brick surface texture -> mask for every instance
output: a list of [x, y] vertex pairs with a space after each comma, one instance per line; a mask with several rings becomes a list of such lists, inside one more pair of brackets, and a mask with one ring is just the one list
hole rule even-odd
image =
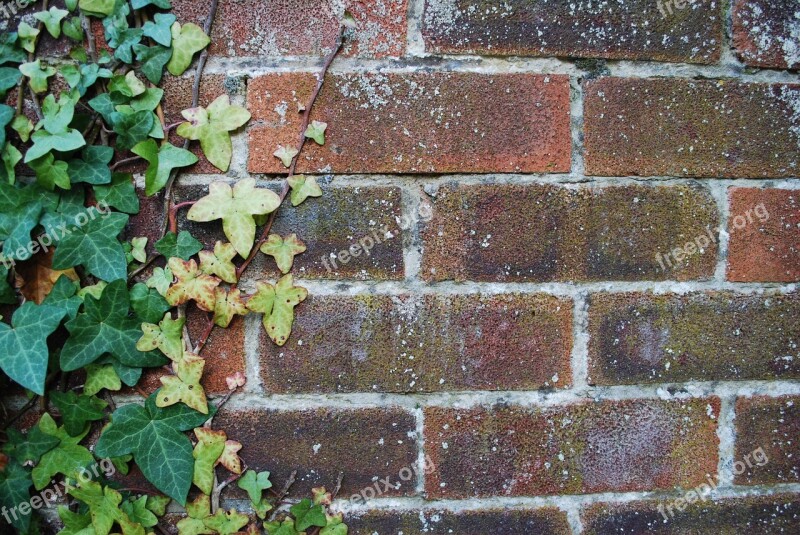
[[[585, 0], [221, 0], [200, 93], [201, 106], [224, 94], [251, 111], [252, 121], [233, 135], [234, 160], [224, 175], [204, 159], [181, 176], [174, 189], [177, 202], [199, 199], [212, 181], [251, 178], [278, 192], [287, 169], [272, 155], [279, 145], [294, 145], [324, 57], [332, 51], [344, 10], [355, 18], [310, 115], [328, 124], [325, 146], [308, 143], [298, 160], [298, 172], [316, 176], [324, 196], [282, 209], [273, 229], [281, 235], [296, 232], [308, 250], [295, 259], [294, 276], [311, 294], [296, 310], [295, 330], [283, 348], [270, 342], [257, 315], [239, 319], [210, 338], [205, 388], [214, 397], [225, 393], [225, 376], [243, 370], [248, 381], [213, 422], [245, 446], [240, 454], [250, 468], [270, 471], [276, 491], [297, 470], [291, 500], [344, 476], [335, 506], [344, 511], [351, 534], [672, 535], [800, 533], [800, 16], [797, 0], [636, 0], [597, 2]], [[180, 78], [165, 76], [165, 120], [171, 125], [191, 103], [192, 69]], [[163, 197], [144, 199], [141, 214], [132, 218], [127, 235], [157, 239], [164, 224]], [[280, 276], [273, 259], [259, 254], [241, 284], [244, 292]], [[224, 237], [221, 224], [191, 224], [182, 210], [177, 221], [209, 248]], [[210, 2], [172, 0], [178, 20], [203, 24]], [[188, 328], [195, 338], [205, 327], [207, 314], [189, 309]], [[222, 502], [244, 504], [245, 493], [231, 484]], [[141, 388], [149, 393], [159, 387], [158, 374], [146, 375]], [[43, 45], [50, 55], [65, 54], [44, 37]], [[147, 485], [135, 473], [127, 486]], [[123, 400], [140, 400], [133, 390], [122, 393]]]

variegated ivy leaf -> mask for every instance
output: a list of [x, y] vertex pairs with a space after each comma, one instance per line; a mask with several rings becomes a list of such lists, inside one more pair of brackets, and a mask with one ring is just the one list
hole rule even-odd
[[165, 296], [174, 279], [172, 272], [169, 267], [163, 268], [158, 267], [153, 270], [153, 274], [146, 282], [146, 286], [150, 288], [156, 289], [161, 296]]
[[236, 268], [232, 261], [237, 254], [235, 249], [232, 244], [217, 241], [215, 245], [214, 252], [204, 251], [199, 251], [200, 264], [200, 268], [203, 273], [217, 276], [225, 282], [232, 284], [237, 283]]
[[259, 250], [265, 254], [274, 257], [278, 267], [283, 274], [287, 273], [291, 270], [295, 256], [306, 251], [306, 246], [297, 238], [296, 234], [291, 234], [284, 239], [276, 234], [272, 234]]
[[225, 234], [238, 253], [245, 258], [250, 254], [255, 238], [256, 225], [254, 216], [269, 214], [280, 206], [280, 199], [277, 194], [269, 190], [256, 188], [256, 181], [250, 177], [239, 181], [233, 188], [223, 182], [216, 182], [211, 184], [209, 188], [209, 195], [196, 202], [188, 212], [187, 217], [190, 221], [207, 222], [222, 219]]
[[194, 259], [185, 262], [179, 258], [171, 258], [168, 263], [169, 268], [178, 281], [167, 291], [165, 298], [170, 305], [175, 306], [184, 304], [191, 300], [195, 301], [200, 309], [213, 313], [216, 301], [215, 290], [220, 284], [220, 279], [202, 273]]
[[325, 132], [327, 128], [327, 123], [314, 120], [309, 126], [308, 126], [305, 133], [305, 137], [314, 140], [317, 144], [321, 146], [325, 144]]
[[280, 159], [285, 167], [288, 168], [291, 166], [293, 159], [300, 153], [294, 148], [288, 148], [280, 145], [278, 149], [274, 152], [274, 156]]
[[241, 474], [242, 470], [242, 461], [238, 454], [238, 453], [242, 448], [242, 444], [233, 440], [226, 440], [223, 452], [217, 462], [231, 472], [237, 474]]
[[191, 63], [193, 56], [198, 52], [202, 51], [210, 42], [210, 38], [204, 33], [202, 28], [192, 23], [188, 23], [182, 26], [176, 21], [171, 28], [173, 54], [167, 66], [168, 71], [175, 76], [180, 76], [187, 70]]
[[193, 483], [204, 493], [209, 495], [213, 492], [214, 474], [214, 468], [219, 458], [222, 454], [225, 448], [226, 434], [222, 431], [215, 431], [201, 427], [193, 430], [198, 441], [193, 451], [194, 462]]
[[292, 191], [291, 192], [291, 199], [292, 205], [296, 207], [304, 202], [309, 197], [318, 197], [322, 196], [322, 191], [316, 181], [316, 178], [303, 175], [296, 175], [287, 179]]
[[240, 387], [244, 386], [246, 383], [246, 379], [244, 375], [241, 371], [238, 371], [233, 374], [226, 377], [226, 383], [229, 390], [233, 391]]
[[241, 297], [240, 291], [236, 289], [229, 291], [218, 287], [216, 290], [216, 301], [213, 321], [218, 326], [225, 329], [229, 326], [235, 315], [239, 315], [243, 316], [248, 314], [248, 310], [244, 302]]
[[158, 349], [171, 360], [175, 362], [181, 361], [184, 355], [183, 328], [187, 318], [179, 318], [174, 321], [168, 311], [159, 324], [144, 323], [140, 326], [144, 334], [137, 343], [136, 347], [139, 351], [148, 352]]
[[208, 408], [207, 399], [203, 388], [200, 384], [205, 363], [204, 359], [186, 352], [183, 359], [173, 365], [176, 375], [160, 377], [162, 388], [157, 392], [156, 405], [161, 408], [170, 406], [181, 402], [193, 409], [203, 414], [208, 414]]
[[294, 308], [307, 298], [308, 294], [307, 289], [300, 287], [295, 287], [292, 275], [286, 275], [280, 279], [274, 287], [267, 283], [257, 283], [257, 291], [248, 301], [247, 306], [252, 312], [264, 313], [263, 324], [267, 333], [276, 345], [282, 346], [287, 342], [291, 332], [294, 319]]
[[207, 535], [214, 532], [206, 527], [203, 520], [210, 516], [210, 496], [201, 493], [193, 502], [188, 502], [186, 506], [186, 511], [188, 516], [180, 520], [177, 525], [179, 531], [179, 535]]
[[248, 516], [240, 513], [233, 509], [226, 511], [220, 507], [215, 514], [205, 519], [204, 524], [216, 533], [220, 535], [232, 535], [238, 533], [240, 529], [246, 526], [250, 521]]
[[232, 144], [229, 133], [239, 128], [249, 121], [251, 116], [247, 110], [237, 105], [231, 105], [228, 95], [223, 95], [218, 98], [206, 109], [201, 107], [189, 109], [182, 112], [183, 117], [189, 122], [182, 123], [177, 129], [177, 133], [181, 136], [194, 141], [200, 141], [202, 149], [207, 159], [216, 167], [225, 173], [229, 169], [232, 156]]
[[146, 237], [138, 237], [131, 239], [131, 256], [137, 261], [143, 263], [147, 261], [146, 244], [147, 246], [148, 238]]

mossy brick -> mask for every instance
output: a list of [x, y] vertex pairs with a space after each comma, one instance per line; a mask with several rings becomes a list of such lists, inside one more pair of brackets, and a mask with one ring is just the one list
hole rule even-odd
[[[377, 58], [396, 57], [405, 55], [407, 0], [382, 0], [374, 1], [352, 0], [339, 1], [329, 0], [241, 0], [233, 2], [220, 2], [212, 30], [211, 55], [238, 57], [319, 56], [330, 54], [333, 49], [345, 9], [355, 18], [356, 28], [347, 30], [342, 55], [363, 58]], [[174, 11], [180, 22], [194, 22], [202, 27], [209, 14], [209, 4], [192, 0], [173, 0]]]
[[782, 396], [778, 397], [756, 396], [751, 398], [741, 397], [737, 399], [735, 409], [736, 438], [734, 460], [737, 464], [733, 465], [734, 483], [744, 485], [766, 485], [782, 483], [800, 483], [800, 396]]
[[585, 163], [587, 174], [595, 176], [659, 176], [733, 178], [764, 178], [797, 176], [800, 157], [800, 84], [743, 83], [738, 81], [712, 80], [625, 78], [608, 77], [587, 81], [584, 85]]
[[480, 0], [426, 0], [421, 29], [427, 52], [453, 54], [477, 54], [495, 56], [546, 56], [648, 60], [710, 64], [719, 61], [723, 35], [722, 3], [717, 2], [698, 2], [679, 9], [670, 1], [638, 0], [623, 2], [573, 4], [565, 2], [533, 2], [521, 0], [506, 2], [487, 2]]
[[[624, 503], [613, 503], [603, 502], [590, 505], [582, 510], [581, 517], [585, 535], [611, 535], [636, 534], [669, 535], [706, 535], [710, 533], [733, 535], [746, 533], [750, 535], [774, 535], [800, 532], [800, 497], [796, 494], [778, 494], [770, 496], [753, 496], [742, 498], [707, 498], [687, 506], [681, 511], [674, 507], [672, 516], [666, 509], [666, 505], [672, 505], [676, 498], [686, 496], [681, 494], [672, 498], [665, 498], [660, 501], [639, 501]], [[667, 518], [658, 510], [662, 506]]]
[[432, 193], [433, 219], [422, 224], [423, 252], [421, 274], [428, 281], [455, 280], [459, 281], [516, 282], [635, 280], [679, 280], [708, 279], [713, 275], [717, 259], [716, 239], [703, 251], [672, 262], [672, 268], [656, 256], [705, 236], [719, 225], [716, 204], [707, 190], [693, 186], [652, 187], [648, 186], [577, 187], [548, 184], [522, 185], [467, 185], [448, 183]]
[[742, 62], [749, 66], [780, 69], [800, 69], [800, 5], [794, 0], [735, 0], [732, 2], [733, 42], [736, 52]]
[[800, 301], [796, 295], [745, 295], [726, 292], [705, 292], [682, 295], [669, 294], [657, 295], [642, 293], [600, 293], [591, 295], [589, 301], [589, 383], [600, 385], [668, 383], [674, 382], [800, 379], [800, 352], [797, 347], [800, 336]]
[[448, 499], [496, 496], [531, 496], [655, 490], [692, 487], [704, 481], [706, 473], [715, 473], [718, 460], [717, 420], [719, 409], [719, 398], [681, 400], [634, 400], [589, 402], [556, 407], [528, 408], [507, 404], [469, 409], [437, 407], [424, 409], [426, 453], [436, 468], [426, 476], [426, 494], [431, 499]]
[[[349, 496], [359, 493], [363, 488], [372, 487], [378, 478], [393, 477], [395, 481], [403, 468], [415, 469], [417, 461], [416, 420], [412, 414], [399, 408], [325, 409], [283, 412], [265, 409], [252, 408], [245, 410], [226, 409], [215, 418], [215, 428], [226, 430], [229, 439], [236, 440], [247, 446], [239, 452], [243, 462], [251, 469], [258, 471], [269, 470], [274, 487], [280, 490], [293, 471], [297, 471], [295, 484], [291, 488], [291, 497], [310, 495], [311, 488], [322, 486], [333, 489], [341, 472], [344, 476], [340, 496]], [[405, 485], [398, 489], [386, 489], [382, 496], [412, 495], [416, 492], [413, 486]], [[246, 495], [235, 488], [228, 496], [246, 499]]]
[[291, 338], [285, 346], [278, 348], [268, 338], [262, 328], [260, 346], [261, 376], [265, 389], [271, 393], [395, 392], [435, 392], [477, 390], [527, 390], [568, 388], [571, 383], [570, 353], [571, 349], [572, 301], [551, 296], [514, 294], [408, 295], [311, 296], [298, 308]]
[[345, 520], [352, 535], [396, 534], [401, 533], [405, 535], [450, 535], [456, 533], [460, 535], [483, 535], [489, 533], [501, 533], [505, 535], [567, 535], [572, 534], [565, 513], [554, 507], [547, 507], [538, 509], [486, 509], [454, 512], [445, 510], [429, 509], [414, 511], [404, 511], [394, 508], [388, 511], [370, 511], [347, 514]]
[[736, 282], [800, 282], [800, 190], [745, 188], [731, 188], [728, 193], [730, 208], [728, 231], [730, 235], [727, 260], [727, 279]]
[[[438, 72], [399, 73], [367, 72], [348, 74], [329, 74], [314, 108], [311, 118], [328, 123], [325, 147], [309, 143], [299, 159], [300, 172], [371, 173], [568, 172], [571, 164], [569, 97], [569, 78], [563, 75], [497, 74]], [[276, 73], [253, 78], [248, 85], [248, 106], [255, 118], [250, 130], [250, 172], [281, 174], [286, 170], [273, 154], [279, 145], [295, 147], [301, 123], [300, 106], [306, 106], [316, 83], [316, 73]]]

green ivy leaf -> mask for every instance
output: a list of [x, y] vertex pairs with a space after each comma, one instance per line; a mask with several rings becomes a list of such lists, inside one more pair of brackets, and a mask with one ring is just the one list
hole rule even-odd
[[80, 98], [78, 91], [72, 91], [68, 93], [62, 93], [58, 101], [55, 100], [55, 96], [51, 94], [46, 96], [42, 103], [42, 110], [44, 114], [42, 125], [47, 132], [54, 134], [67, 132], [69, 126], [73, 119], [76, 105]]
[[267, 333], [277, 346], [282, 346], [287, 342], [291, 332], [294, 319], [294, 308], [307, 298], [308, 293], [305, 288], [294, 286], [292, 275], [284, 275], [274, 287], [267, 283], [257, 283], [257, 292], [248, 300], [247, 307], [252, 311], [264, 314], [263, 323]]
[[80, 0], [78, 5], [80, 9], [90, 15], [101, 16], [107, 16], [113, 13], [115, 5], [115, 0]]
[[188, 23], [182, 26], [176, 22], [171, 27], [171, 35], [173, 50], [173, 55], [167, 66], [168, 71], [175, 76], [180, 76], [187, 70], [191, 63], [193, 56], [207, 47], [210, 43], [210, 39], [204, 32], [202, 28], [192, 23]]
[[327, 123], [314, 120], [308, 127], [305, 132], [305, 137], [314, 140], [317, 144], [321, 146], [325, 144], [325, 132], [327, 128]]
[[203, 273], [217, 276], [225, 282], [232, 284], [237, 283], [236, 271], [236, 267], [232, 261], [237, 254], [232, 244], [217, 241], [215, 245], [214, 252], [202, 251], [199, 252], [200, 264], [200, 268]]
[[76, 316], [79, 308], [83, 302], [81, 298], [76, 295], [78, 288], [78, 283], [73, 281], [65, 275], [61, 275], [58, 279], [50, 292], [45, 299], [42, 304], [59, 308], [63, 310], [67, 318], [72, 319]]
[[32, 161], [28, 164], [36, 174], [37, 181], [41, 186], [52, 192], [57, 186], [63, 189], [70, 189], [71, 185], [67, 162], [61, 161], [56, 161], [54, 155], [50, 153], [40, 158]]
[[[165, 296], [174, 279], [174, 277], [169, 267], [163, 268], [155, 267], [152, 276], [146, 281], [146, 285], [150, 288], [155, 289], [160, 295]], [[169, 304], [167, 308], [171, 308]]]
[[167, 183], [173, 169], [190, 166], [198, 162], [198, 158], [191, 152], [174, 146], [169, 143], [159, 146], [152, 138], [138, 144], [132, 148], [132, 152], [150, 162], [145, 175], [146, 195], [151, 197], [163, 189]]
[[148, 111], [140, 111], [127, 114], [119, 112], [115, 112], [111, 116], [114, 131], [117, 135], [117, 148], [121, 150], [129, 150], [139, 143], [147, 139], [149, 134], [153, 127], [155, 121], [154, 114]]
[[137, 499], [125, 501], [121, 504], [120, 508], [130, 519], [133, 522], [147, 528], [156, 526], [158, 522], [158, 519], [154, 513], [147, 508], [148, 496], [142, 496]]
[[249, 523], [249, 519], [246, 515], [239, 513], [234, 509], [226, 511], [220, 508], [217, 512], [204, 520], [205, 525], [220, 535], [232, 535], [239, 532], [240, 529], [244, 527]]
[[84, 386], [84, 395], [94, 395], [105, 389], [111, 391], [117, 391], [121, 390], [121, 382], [119, 377], [115, 371], [113, 365], [101, 365], [91, 364], [86, 366], [87, 377]]
[[244, 316], [248, 314], [248, 310], [244, 302], [238, 289], [228, 290], [221, 288], [216, 288], [215, 293], [215, 305], [213, 321], [218, 326], [222, 328], [227, 328], [236, 315]]
[[3, 180], [10, 184], [14, 184], [16, 181], [16, 174], [15, 169], [17, 164], [22, 160], [23, 156], [14, 146], [9, 143], [7, 143], [0, 154], [3, 162], [3, 166], [0, 170], [0, 180]]
[[173, 54], [173, 49], [158, 45], [150, 47], [139, 44], [132, 47], [136, 54], [136, 58], [140, 62], [142, 71], [150, 82], [157, 85], [161, 82], [165, 65], [169, 62]]
[[323, 194], [321, 189], [316, 182], [316, 178], [303, 175], [296, 175], [286, 179], [291, 188], [291, 203], [295, 207], [303, 203], [308, 197], [319, 197]]
[[270, 472], [266, 471], [257, 473], [253, 470], [247, 470], [243, 476], [239, 480], [237, 484], [239, 488], [246, 491], [251, 501], [251, 503], [256, 504], [261, 501], [262, 491], [271, 488], [272, 484], [269, 480], [270, 476]]
[[177, 405], [164, 409], [159, 409], [156, 405], [156, 393], [147, 399], [144, 407], [137, 405], [126, 405], [116, 410], [112, 416], [112, 422], [105, 429], [97, 443], [95, 451], [99, 457], [113, 457], [131, 453], [145, 477], [161, 491], [181, 504], [185, 505], [193, 474], [194, 464], [191, 441], [181, 433], [200, 426], [212, 415], [204, 415], [183, 405]]
[[22, 74], [29, 78], [29, 84], [32, 90], [36, 93], [42, 93], [47, 91], [48, 87], [48, 79], [56, 74], [56, 68], [49, 66], [42, 66], [41, 60], [37, 59], [36, 61], [22, 64], [19, 68]]
[[34, 14], [34, 18], [42, 22], [50, 35], [54, 38], [58, 39], [61, 34], [61, 21], [70, 13], [66, 10], [59, 9], [55, 7], [51, 7], [48, 11], [39, 12]]
[[[171, 307], [157, 290], [152, 289], [141, 283], [137, 283], [131, 288], [130, 293], [131, 306], [136, 314], [143, 322], [152, 323], [158, 322]], [[171, 278], [167, 286], [171, 283]]]
[[206, 109], [201, 107], [189, 109], [182, 112], [183, 117], [189, 121], [178, 126], [177, 133], [184, 138], [196, 141], [200, 140], [202, 150], [210, 163], [225, 173], [229, 168], [232, 156], [232, 144], [229, 133], [239, 128], [248, 122], [252, 116], [247, 110], [239, 106], [231, 105], [228, 95], [221, 95]]
[[[144, 35], [151, 38], [157, 43], [168, 48], [172, 45], [172, 40], [171, 27], [176, 21], [176, 15], [160, 13], [155, 13], [153, 21], [147, 21], [143, 26]], [[176, 48], [173, 44], [173, 48]]]
[[34, 125], [25, 115], [20, 115], [15, 118], [11, 124], [13, 129], [17, 132], [23, 142], [29, 142], [30, 136], [34, 129]]
[[95, 186], [94, 191], [96, 200], [120, 211], [129, 214], [137, 214], [140, 209], [140, 203], [138, 198], [133, 180], [132, 175], [127, 173], [113, 173], [111, 177], [111, 185]]
[[18, 26], [17, 31], [20, 44], [24, 50], [32, 54], [34, 54], [38, 36], [40, 32], [38, 29], [31, 26], [26, 22], [22, 21]]
[[177, 362], [183, 359], [184, 351], [183, 332], [183, 328], [186, 322], [186, 317], [173, 320], [169, 312], [167, 312], [158, 324], [146, 323], [142, 324], [141, 329], [144, 334], [137, 343], [136, 347], [139, 351], [148, 352], [158, 349], [166, 356], [173, 361]]
[[130, 253], [133, 259], [141, 263], [147, 262], [147, 254], [146, 249], [148, 238], [146, 237], [137, 237], [131, 239], [130, 243], [131, 247], [131, 251]]
[[26, 54], [19, 47], [15, 46], [19, 38], [18, 33], [12, 32], [4, 32], [0, 34], [0, 65], [7, 63], [16, 63], [18, 64], [26, 61]]
[[273, 233], [264, 244], [260, 248], [261, 252], [274, 258], [280, 271], [285, 274], [291, 270], [295, 256], [306, 251], [306, 246], [297, 238], [296, 234], [291, 234], [284, 239]]
[[7, 67], [2, 67], [0, 70], [0, 94], [4, 95], [6, 91], [16, 86], [22, 77], [22, 73], [17, 68]]
[[319, 535], [348, 535], [348, 527], [343, 522], [343, 513], [338, 513], [335, 515], [326, 515], [327, 525], [320, 531]]
[[61, 152], [68, 152], [82, 148], [86, 143], [81, 133], [73, 129], [71, 129], [65, 132], [56, 134], [51, 134], [45, 130], [41, 130], [34, 132], [31, 138], [35, 144], [26, 152], [25, 159], [26, 164], [41, 157], [54, 150]]
[[100, 146], [88, 146], [83, 149], [81, 158], [72, 159], [69, 163], [69, 174], [74, 183], [85, 183], [93, 185], [102, 185], [111, 183], [112, 176], [109, 166], [114, 156], [114, 150], [112, 147]]
[[94, 458], [87, 448], [79, 444], [88, 432], [88, 428], [77, 436], [70, 436], [63, 427], [59, 428], [50, 415], [46, 412], [41, 418], [38, 425], [43, 433], [59, 438], [59, 444], [53, 449], [44, 454], [39, 462], [32, 472], [32, 479], [36, 489], [41, 490], [50, 484], [53, 477], [59, 473], [76, 480], [83, 469], [91, 466], [94, 462]]
[[210, 535], [215, 532], [209, 528], [204, 524], [203, 520], [210, 516], [210, 496], [201, 493], [194, 501], [186, 504], [186, 511], [189, 516], [180, 520], [177, 524], [179, 535]]
[[164, 92], [161, 88], [147, 88], [145, 92], [131, 100], [129, 104], [134, 111], [155, 111], [163, 98]]
[[0, 304], [17, 304], [17, 298], [14, 290], [8, 281], [9, 269], [3, 265], [0, 265]]
[[286, 517], [283, 522], [268, 522], [264, 523], [264, 527], [266, 528], [268, 535], [299, 535], [298, 531], [295, 528], [295, 521]]
[[[30, 500], [30, 492], [29, 490], [32, 485], [30, 470], [16, 463], [9, 463], [6, 469], [0, 473], [0, 505], [5, 510], [11, 510]], [[19, 513], [15, 516], [11, 516], [11, 522], [14, 527], [22, 533], [27, 533], [29, 528], [32, 511], [25, 515]]]
[[56, 307], [44, 305], [38, 306], [31, 302], [26, 302], [12, 315], [12, 326], [0, 322], [0, 368], [15, 382], [39, 395], [43, 395], [49, 355], [46, 339], [57, 329], [65, 315], [64, 311]]
[[179, 258], [184, 260], [188, 260], [202, 249], [202, 244], [197, 240], [187, 231], [182, 231], [177, 235], [172, 232], [168, 232], [164, 237], [155, 244], [156, 250], [167, 258]]
[[166, 513], [166, 509], [171, 501], [169, 497], [157, 495], [149, 495], [147, 498], [146, 507], [158, 517], [164, 516]]
[[257, 189], [255, 179], [247, 178], [237, 182], [234, 188], [223, 182], [213, 182], [209, 188], [209, 195], [197, 201], [189, 211], [187, 217], [190, 221], [207, 222], [222, 219], [224, 232], [238, 253], [244, 258], [248, 256], [255, 240], [256, 223], [253, 216], [269, 214], [278, 208], [280, 204], [280, 199], [276, 193], [266, 189]]
[[84, 38], [84, 34], [80, 19], [77, 17], [73, 17], [63, 22], [62, 29], [63, 27], [63, 33], [69, 38], [77, 42], [82, 42]]
[[171, 4], [169, 0], [131, 0], [131, 4], [134, 9], [141, 9], [149, 5], [153, 5], [159, 8], [164, 9], [170, 9], [172, 8]]
[[104, 409], [109, 405], [95, 396], [86, 395], [80, 396], [71, 391], [64, 393], [55, 391], [50, 393], [50, 399], [60, 411], [66, 432], [71, 436], [77, 436], [84, 432], [88, 422], [100, 420], [105, 417]]
[[194, 430], [195, 435], [198, 441], [193, 451], [193, 456], [195, 460], [193, 479], [193, 483], [205, 494], [209, 495], [213, 492], [214, 474], [214, 468], [217, 461], [222, 454], [225, 448], [225, 443], [227, 438], [224, 432], [220, 431], [214, 431], [201, 427]]
[[312, 526], [323, 527], [327, 526], [327, 521], [324, 508], [320, 505], [313, 505], [312, 501], [306, 498], [301, 501], [290, 508], [290, 512], [295, 518], [295, 525], [296, 529], [303, 531]]
[[108, 535], [111, 531], [114, 524], [119, 524], [123, 535], [144, 535], [143, 528], [130, 519], [128, 515], [120, 508], [122, 497], [120, 493], [110, 487], [105, 487], [94, 481], [89, 481], [70, 489], [69, 494], [88, 505], [95, 535]]
[[117, 213], [107, 213], [91, 219], [84, 226], [76, 226], [69, 235], [62, 238], [56, 250], [53, 260], [53, 268], [59, 270], [67, 269], [82, 264], [93, 275], [102, 280], [109, 282], [127, 278], [127, 264], [124, 250], [117, 237], [124, 229], [129, 219], [128, 215]]
[[57, 535], [89, 535], [94, 532], [94, 528], [90, 527], [92, 523], [90, 514], [88, 512], [84, 514], [74, 513], [65, 506], [58, 506], [58, 515], [64, 527]]

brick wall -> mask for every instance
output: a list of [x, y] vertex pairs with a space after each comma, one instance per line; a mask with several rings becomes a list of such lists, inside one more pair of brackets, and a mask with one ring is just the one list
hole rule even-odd
[[[251, 468], [271, 470], [277, 482], [298, 469], [297, 493], [346, 475], [340, 497], [354, 534], [534, 533], [541, 534], [682, 533], [800, 533], [800, 207], [800, 85], [794, 69], [800, 68], [800, 7], [795, 0], [568, 2], [445, 0], [343, 0], [323, 9], [321, 0], [221, 0], [201, 104], [224, 92], [249, 107], [255, 120], [236, 137], [233, 169], [223, 178], [202, 162], [182, 178], [176, 193], [181, 200], [197, 198], [210, 181], [251, 176], [277, 188], [275, 147], [293, 141], [317, 71], [336, 34], [336, 13], [346, 3], [358, 22], [322, 91], [313, 118], [329, 122], [328, 144], [304, 151], [299, 168], [318, 175], [326, 195], [280, 215], [275, 230], [297, 232], [309, 248], [297, 261], [298, 276], [313, 295], [301, 307], [293, 337], [283, 349], [270, 344], [255, 316], [213, 335], [207, 388], [219, 391], [229, 370], [247, 368], [248, 390], [234, 398], [216, 421], [245, 446], [242, 456]], [[192, 72], [166, 81], [168, 118], [186, 107]], [[159, 200], [134, 219], [131, 235], [154, 235], [160, 228]], [[173, 0], [179, 20], [202, 21], [208, 10], [204, 2]], [[209, 245], [221, 236], [219, 227], [180, 222]], [[244, 287], [276, 273], [260, 258]], [[714, 500], [685, 494], [714, 484]]]

